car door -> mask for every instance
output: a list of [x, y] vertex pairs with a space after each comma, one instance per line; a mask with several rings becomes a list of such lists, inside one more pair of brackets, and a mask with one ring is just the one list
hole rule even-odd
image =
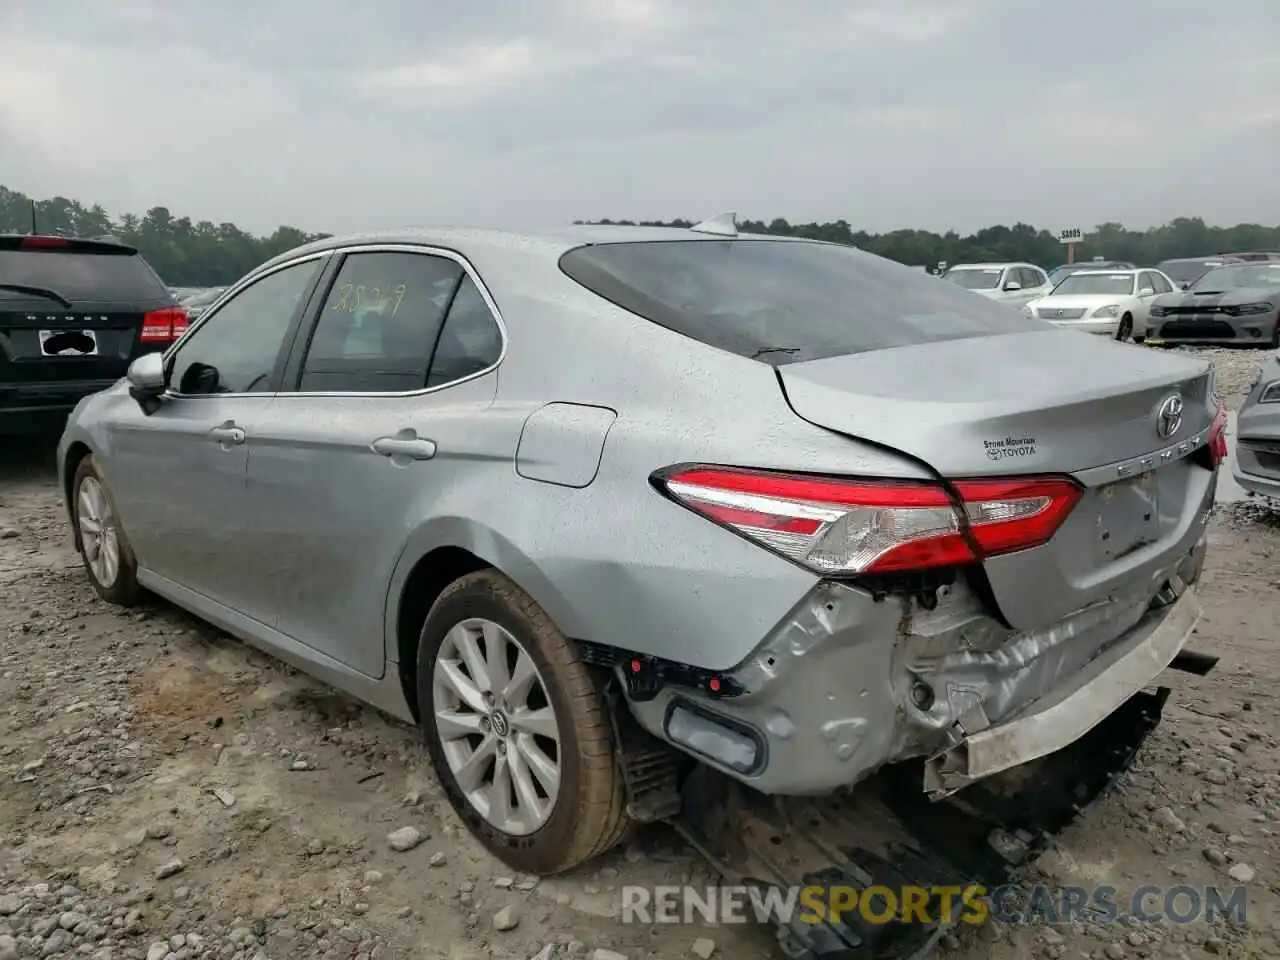
[[1136, 287], [1136, 306], [1134, 312], [1134, 332], [1136, 336], [1145, 337], [1149, 328], [1151, 307], [1157, 297], [1166, 292], [1161, 277], [1153, 270], [1144, 270], [1139, 272]]
[[241, 585], [252, 574], [238, 534], [248, 453], [255, 433], [280, 383], [288, 341], [321, 268], [320, 257], [290, 263], [252, 280], [197, 324], [165, 357], [170, 387], [159, 407], [148, 416], [139, 407], [111, 425], [110, 456], [113, 489], [141, 567], [234, 608]]
[[264, 423], [248, 462], [248, 497], [258, 536], [273, 566], [262, 578], [274, 591], [273, 625], [280, 633], [365, 676], [380, 677], [385, 669], [384, 614], [390, 576], [410, 530], [478, 470], [509, 470], [517, 434], [514, 426], [500, 442], [484, 429], [485, 413], [493, 403], [504, 338], [495, 306], [468, 266], [453, 253], [429, 249], [377, 247], [346, 252], [304, 343], [302, 337], [286, 371], [286, 385]]
[[1025, 302], [1029, 302], [1048, 295], [1051, 290], [1047, 274], [1038, 268], [1032, 267], [1024, 267], [1023, 270], [1028, 282], [1024, 289], [1027, 294]]

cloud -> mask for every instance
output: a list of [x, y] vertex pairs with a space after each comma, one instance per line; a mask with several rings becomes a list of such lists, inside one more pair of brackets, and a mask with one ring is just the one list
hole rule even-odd
[[310, 229], [341, 230], [430, 222], [526, 225], [595, 216], [695, 217], [730, 208], [749, 216], [847, 220], [863, 229], [961, 229], [1021, 220], [1049, 227], [1119, 220], [1138, 227], [1180, 215], [1201, 215], [1212, 221], [1280, 220], [1280, 189], [1270, 168], [1280, 149], [1280, 122], [1271, 92], [1280, 84], [1280, 57], [1261, 38], [1274, 19], [1274, 0], [1234, 0], [1213, 10], [1082, 0], [1066, 9], [992, 0], [553, 0], [447, 4], [437, 1], [260, 0], [250, 18], [239, 8], [183, 0], [119, 0], [111, 4], [7, 0], [0, 13], [0, 181], [37, 196], [65, 195], [125, 212], [162, 204], [179, 213], [267, 231], [283, 221]]

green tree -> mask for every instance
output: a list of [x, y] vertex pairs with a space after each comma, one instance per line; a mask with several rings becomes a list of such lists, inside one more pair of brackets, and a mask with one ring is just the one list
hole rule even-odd
[[[744, 219], [739, 221], [741, 231], [749, 233], [792, 236], [851, 244], [865, 250], [910, 265], [932, 266], [938, 262], [1027, 261], [1050, 269], [1065, 262], [1067, 252], [1054, 233], [1023, 223], [989, 226], [963, 237], [952, 230], [942, 234], [918, 230], [898, 230], [880, 234], [854, 231], [848, 221], [796, 224], [780, 218], [769, 221]], [[1115, 222], [1101, 224], [1087, 232], [1074, 252], [1077, 262], [1099, 257], [1149, 266], [1173, 257], [1193, 257], [1245, 251], [1280, 251], [1280, 226], [1241, 224], [1230, 227], [1207, 226], [1201, 218], [1180, 217], [1162, 226], [1143, 231], [1130, 230]], [[691, 220], [643, 221], [639, 225], [688, 228]], [[636, 225], [635, 220], [580, 220], [576, 223]]]
[[[216, 286], [232, 283], [263, 262], [294, 247], [327, 236], [288, 226], [279, 227], [268, 237], [256, 237], [227, 222], [219, 225], [206, 221], [193, 223], [189, 217], [174, 215], [168, 208], [157, 206], [140, 216], [128, 212], [113, 220], [101, 205], [84, 206], [78, 201], [57, 197], [36, 202], [36, 227], [41, 234], [95, 237], [109, 236], [138, 248], [165, 282], [175, 286]], [[0, 233], [29, 233], [32, 225], [32, 198], [0, 185]]]
[[[103, 207], [58, 197], [36, 202], [37, 227], [40, 233], [93, 237], [110, 236], [137, 247], [167, 283], [177, 286], [209, 286], [230, 284], [266, 260], [299, 245], [328, 235], [282, 225], [268, 236], [256, 237], [231, 223], [195, 222], [158, 205], [141, 216], [127, 212], [113, 219]], [[782, 218], [739, 221], [744, 232], [801, 237], [848, 244], [910, 265], [997, 260], [1023, 260], [1051, 268], [1065, 261], [1066, 251], [1052, 232], [1023, 223], [988, 226], [966, 237], [952, 231], [895, 230], [878, 235], [857, 229], [845, 218], [822, 223], [794, 223]], [[1148, 265], [1171, 257], [1196, 256], [1251, 250], [1280, 250], [1280, 227], [1246, 223], [1228, 227], [1209, 226], [1200, 217], [1181, 217], [1146, 231], [1129, 230], [1117, 222], [1102, 223], [1087, 233], [1075, 252], [1077, 261], [1097, 256]], [[31, 228], [32, 199], [21, 192], [0, 186], [0, 232], [27, 233]], [[645, 221], [605, 220], [576, 222], [685, 228], [693, 226], [694, 220]]]

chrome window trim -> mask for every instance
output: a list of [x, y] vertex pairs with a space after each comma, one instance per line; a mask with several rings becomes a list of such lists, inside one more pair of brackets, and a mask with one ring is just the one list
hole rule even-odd
[[[244, 397], [305, 398], [327, 397], [344, 398], [408, 398], [426, 396], [487, 376], [500, 366], [508, 352], [509, 338], [504, 319], [489, 289], [468, 259], [457, 251], [427, 244], [367, 242], [348, 246], [337, 246], [281, 263], [259, 274], [250, 275], [226, 292], [214, 307], [220, 308], [223, 301], [256, 282], [279, 271], [311, 260], [346, 254], [391, 252], [443, 257], [459, 264], [480, 293], [500, 333], [501, 347], [498, 358], [489, 366], [472, 374], [446, 383], [411, 391], [389, 392], [361, 391], [296, 391], [286, 390], [267, 393], [231, 393], [187, 395], [172, 392], [165, 395], [185, 399], [223, 399]], [[216, 312], [211, 308], [168, 349], [174, 351]], [[169, 351], [165, 352], [165, 364], [169, 359]]]

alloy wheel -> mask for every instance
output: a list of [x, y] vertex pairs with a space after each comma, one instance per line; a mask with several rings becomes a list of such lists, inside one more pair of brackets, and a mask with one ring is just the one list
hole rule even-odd
[[117, 522], [110, 500], [100, 482], [90, 475], [84, 478], [80, 486], [77, 499], [77, 523], [85, 558], [94, 577], [102, 587], [109, 588], [114, 584], [119, 572], [120, 560], [120, 548]]
[[555, 714], [542, 677], [530, 655], [508, 630], [488, 619], [474, 618], [459, 622], [444, 636], [433, 667], [434, 725], [451, 775], [470, 804], [490, 825], [508, 835], [521, 836], [535, 832], [551, 818], [559, 793], [562, 770], [561, 738]]

